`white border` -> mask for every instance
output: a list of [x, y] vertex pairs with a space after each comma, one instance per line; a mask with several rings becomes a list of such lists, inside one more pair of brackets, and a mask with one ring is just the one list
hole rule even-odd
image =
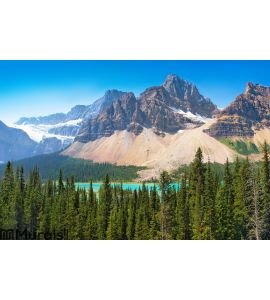
[[207, 299], [211, 300], [246, 299], [268, 299], [269, 289], [269, 280], [268, 271], [270, 267], [269, 253], [270, 247], [269, 242], [235, 241], [112, 241], [70, 241], [62, 242], [30, 241], [12, 242], [1, 242], [1, 270], [0, 274], [1, 286], [1, 295], [5, 300], [14, 299], [37, 299], [41, 300], [54, 299], [115, 299], [119, 300], [158, 299]]
[[[250, 59], [270, 59], [269, 30], [269, 11], [266, 0], [244, 1], [190, 0], [186, 1], [174, 0], [159, 1], [143, 0], [131, 1], [125, 0], [78, 0], [74, 1], [48, 0], [12, 0], [0, 2], [0, 59]], [[268, 242], [227, 241], [223, 242], [191, 242], [187, 241], [165, 242], [104, 242], [100, 241], [78, 242], [4, 242], [0, 243], [1, 255], [1, 295], [3, 299], [119, 299], [226, 299], [266, 299], [268, 295], [269, 246]]]
[[251, 1], [219, 0], [190, 0], [186, 1], [178, 0], [139, 0], [135, 1], [127, 0], [56, 0], [44, 0], [40, 1], [32, 0], [12, 0], [0, 2], [0, 58], [6, 59], [151, 59], [269, 59], [269, 17], [268, 0]]

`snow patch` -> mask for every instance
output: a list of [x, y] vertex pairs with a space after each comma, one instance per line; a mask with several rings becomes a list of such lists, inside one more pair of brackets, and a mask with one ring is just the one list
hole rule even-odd
[[211, 120], [213, 119], [205, 117], [204, 117], [198, 114], [194, 114], [189, 111], [187, 112], [182, 111], [181, 109], [177, 109], [173, 107], [170, 107], [170, 109], [176, 113], [180, 114], [187, 118], [191, 119], [193, 121], [199, 121], [205, 123], [206, 123]]

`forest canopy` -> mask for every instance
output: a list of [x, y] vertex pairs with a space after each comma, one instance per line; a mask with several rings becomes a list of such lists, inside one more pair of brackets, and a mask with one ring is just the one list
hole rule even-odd
[[[270, 173], [269, 150], [266, 142], [263, 148], [263, 160], [261, 164], [253, 163], [247, 159], [243, 160], [236, 159], [234, 163], [226, 162], [223, 166], [204, 162], [202, 152], [199, 147], [192, 163], [172, 175], [165, 171], [161, 172], [157, 186], [149, 188], [144, 184], [138, 190], [132, 191], [123, 189], [122, 185], [115, 186], [111, 185], [111, 179], [108, 174], [104, 176], [102, 185], [98, 193], [94, 193], [91, 181], [89, 191], [82, 189], [76, 189], [74, 176], [66, 176], [60, 168], [57, 180], [49, 179], [42, 182], [39, 168], [34, 168], [26, 180], [23, 167], [15, 166], [9, 162], [5, 167], [5, 171], [0, 183], [0, 225], [1, 233], [8, 231], [13, 233], [17, 239], [42, 239], [62, 237], [66, 239], [131, 240], [172, 240], [199, 240], [208, 239], [229, 240], [252, 239], [270, 239]], [[180, 184], [180, 188], [176, 188], [173, 184], [176, 176]]]

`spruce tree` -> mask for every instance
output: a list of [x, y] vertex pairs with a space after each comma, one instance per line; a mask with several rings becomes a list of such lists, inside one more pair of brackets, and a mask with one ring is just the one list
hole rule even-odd
[[133, 193], [132, 197], [130, 197], [128, 205], [128, 209], [127, 214], [128, 214], [127, 221], [127, 237], [129, 240], [133, 240], [135, 235], [135, 229], [136, 213], [137, 201], [138, 195], [137, 197], [137, 192], [136, 189]]
[[99, 193], [99, 203], [98, 207], [97, 226], [98, 224], [97, 233], [98, 239], [102, 240], [106, 239], [106, 234], [110, 215], [112, 198], [112, 189], [110, 183], [110, 179], [108, 175], [106, 175], [102, 186]]
[[263, 239], [270, 239], [270, 176], [269, 155], [269, 149], [268, 145], [265, 140], [263, 147], [263, 155], [262, 176], [262, 182], [263, 202], [263, 222], [262, 227], [263, 225], [262, 231], [262, 235]]
[[211, 169], [211, 165], [209, 161], [208, 162], [206, 168], [205, 176], [204, 197], [204, 204], [203, 211], [204, 209], [203, 218], [202, 239], [214, 239], [215, 235], [216, 217], [215, 219], [216, 214], [215, 209], [215, 189], [213, 184], [214, 180], [214, 177]]
[[201, 148], [198, 148], [194, 159], [191, 165], [190, 177], [189, 186], [189, 200], [191, 204], [192, 214], [192, 219], [193, 239], [203, 239], [204, 223], [203, 224], [205, 210], [204, 205], [205, 205], [204, 201], [204, 195], [205, 173], [205, 166], [203, 162], [203, 157]]
[[168, 172], [166, 171], [162, 171], [160, 175], [159, 184], [159, 186], [161, 194], [160, 215], [160, 227], [161, 239], [169, 239], [171, 238], [170, 233], [171, 227], [170, 229], [169, 210], [169, 205], [171, 193], [171, 178]]

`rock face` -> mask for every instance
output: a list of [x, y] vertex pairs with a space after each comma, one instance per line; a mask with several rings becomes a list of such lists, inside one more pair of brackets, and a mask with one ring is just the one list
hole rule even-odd
[[76, 137], [75, 141], [86, 143], [94, 140], [98, 138], [111, 136], [116, 131], [126, 130], [132, 132], [139, 136], [144, 128], [152, 128], [155, 133], [162, 136], [165, 133], [175, 133], [180, 130], [188, 128], [193, 128], [203, 124], [202, 117], [211, 117], [217, 108], [209, 99], [205, 98], [200, 94], [195, 86], [181, 79], [175, 75], [169, 75], [162, 86], [152, 87], [147, 89], [136, 99], [134, 93], [121, 93], [115, 94], [116, 98], [112, 101], [104, 102], [109, 104], [102, 105], [99, 113], [96, 117], [84, 121], [78, 136]]
[[118, 130], [122, 130], [126, 129], [135, 110], [136, 106], [136, 99], [133, 93], [123, 93], [119, 94], [119, 98], [108, 105], [105, 105], [101, 111], [96, 118], [86, 120], [83, 125], [78, 136], [77, 135], [76, 140], [80, 140], [82, 142], [87, 142], [98, 138], [104, 136], [110, 136], [114, 131]]
[[270, 88], [251, 83], [247, 83], [246, 89], [244, 93], [240, 95], [226, 108], [220, 113], [216, 123], [211, 126], [208, 132], [211, 136], [220, 137], [228, 137], [232, 136], [243, 137], [250, 137], [254, 136], [254, 130], [270, 126]]
[[121, 91], [115, 90], [117, 89], [107, 90], [106, 92], [103, 97], [102, 97], [98, 99], [86, 108], [84, 112], [81, 116], [82, 119], [87, 120], [93, 118], [95, 118], [99, 113], [102, 110], [112, 103], [114, 101], [122, 97], [125, 93]]
[[178, 77], [178, 76], [171, 74], [173, 75], [168, 75], [163, 85], [163, 86], [168, 92], [173, 100], [171, 105], [186, 112], [189, 111], [194, 114], [198, 114], [207, 117], [212, 118], [213, 114], [218, 108], [213, 104], [209, 98], [206, 98], [200, 94], [196, 86], [189, 82]]
[[216, 123], [211, 126], [210, 128], [205, 131], [206, 132], [211, 136], [216, 137], [252, 137], [254, 136], [254, 132], [252, 129], [252, 122], [249, 120], [243, 117], [236, 115], [225, 115], [227, 116], [222, 116], [218, 119]]

